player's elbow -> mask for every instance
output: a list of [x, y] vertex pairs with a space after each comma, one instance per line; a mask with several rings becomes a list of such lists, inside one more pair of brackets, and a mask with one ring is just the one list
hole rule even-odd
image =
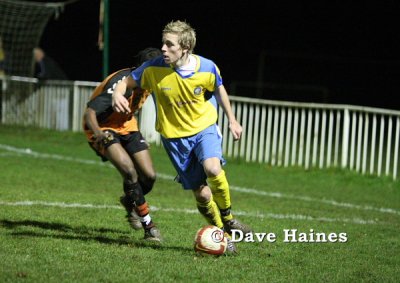
[[125, 84], [125, 87], [129, 88], [133, 88], [132, 89], [137, 87], [136, 81], [134, 80], [132, 76], [128, 75], [130, 76], [125, 77], [121, 82]]

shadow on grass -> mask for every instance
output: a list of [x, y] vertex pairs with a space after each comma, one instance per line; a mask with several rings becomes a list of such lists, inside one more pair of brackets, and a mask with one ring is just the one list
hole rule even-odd
[[[30, 220], [15, 221], [4, 219], [0, 219], [0, 226], [11, 230], [24, 228], [31, 229], [28, 231], [14, 231], [10, 234], [14, 237], [38, 237], [70, 240], [91, 241], [96, 241], [103, 244], [118, 245], [125, 245], [133, 247], [146, 247], [154, 249], [165, 250], [192, 251], [192, 249], [187, 247], [168, 246], [162, 243], [144, 241], [141, 237], [140, 239], [132, 239], [132, 234], [128, 232], [116, 229], [100, 228], [93, 228], [84, 226], [74, 227], [60, 223], [46, 222]], [[32, 231], [32, 228], [39, 228], [39, 231]], [[112, 234], [114, 235], [99, 235], [104, 233]], [[142, 237], [142, 231], [137, 231], [140, 235]]]

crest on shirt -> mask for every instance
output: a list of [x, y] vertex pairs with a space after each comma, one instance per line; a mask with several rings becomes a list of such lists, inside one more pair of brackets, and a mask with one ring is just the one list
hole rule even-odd
[[200, 87], [196, 87], [194, 90], [194, 94], [197, 95], [198, 95], [202, 93], [202, 88]]

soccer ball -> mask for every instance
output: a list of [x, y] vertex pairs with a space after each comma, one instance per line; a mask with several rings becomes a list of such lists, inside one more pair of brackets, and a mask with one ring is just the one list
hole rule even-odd
[[226, 250], [227, 246], [227, 239], [224, 235], [224, 231], [213, 225], [208, 225], [199, 229], [196, 234], [194, 242], [194, 249], [197, 254], [202, 255], [213, 255], [218, 256], [224, 254]]

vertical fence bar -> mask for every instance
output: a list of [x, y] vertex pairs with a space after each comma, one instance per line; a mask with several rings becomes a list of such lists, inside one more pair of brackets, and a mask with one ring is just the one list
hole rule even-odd
[[389, 175], [390, 167], [390, 160], [391, 146], [392, 138], [391, 140], [392, 134], [392, 119], [389, 115], [388, 119], [388, 123], [387, 140], [387, 146], [386, 150], [387, 150], [386, 154], [386, 158], [385, 175], [387, 176]]
[[308, 110], [307, 123], [307, 130], [306, 128], [307, 135], [306, 142], [305, 161], [305, 166], [303, 166], [307, 169], [309, 168], [310, 160], [310, 156], [311, 140], [312, 126], [313, 118], [312, 109], [310, 109]]
[[317, 109], [315, 110], [314, 127], [313, 135], [312, 160], [312, 166], [316, 168], [317, 160], [318, 145], [319, 139], [319, 121], [320, 113], [319, 109]]
[[364, 136], [363, 138], [364, 142], [363, 147], [362, 166], [362, 174], [366, 174], [367, 166], [367, 161], [368, 155], [367, 157], [368, 143], [369, 124], [369, 117], [368, 113], [365, 113], [365, 119], [364, 132]]
[[393, 180], [396, 180], [397, 176], [398, 165], [399, 151], [399, 146], [400, 128], [400, 117], [397, 117], [396, 120], [396, 131], [395, 138], [394, 153], [394, 157], [393, 176]]
[[362, 138], [363, 122], [363, 118], [362, 113], [358, 113], [358, 127], [357, 142], [357, 146], [356, 171], [359, 172], [360, 172], [361, 168], [361, 158], [362, 142]]
[[259, 147], [260, 149], [258, 155], [258, 162], [261, 163], [263, 159], [265, 153], [263, 149], [264, 149], [265, 142], [266, 138], [265, 131], [266, 125], [265, 120], [266, 122], [266, 107], [267, 106], [263, 105], [261, 111], [261, 125], [259, 143]]
[[333, 110], [330, 110], [329, 113], [329, 121], [328, 132], [327, 145], [326, 164], [327, 168], [331, 167], [332, 153], [332, 145], [334, 140], [333, 137], [333, 118], [334, 120]]
[[271, 164], [273, 167], [276, 163], [277, 153], [277, 145], [279, 126], [280, 115], [279, 114], [279, 108], [277, 107], [275, 107], [274, 115], [273, 132], [272, 144], [271, 159]]
[[374, 173], [375, 163], [376, 142], [377, 123], [377, 119], [376, 114], [373, 114], [372, 125], [371, 143], [370, 162], [370, 173], [371, 175]]
[[291, 164], [292, 166], [296, 165], [297, 147], [297, 142], [299, 138], [298, 134], [299, 116], [299, 109], [297, 108], [295, 108], [294, 116], [293, 121], [293, 134], [292, 145]]
[[378, 176], [381, 176], [382, 170], [383, 151], [384, 136], [385, 128], [385, 123], [383, 115], [381, 115], [381, 117], [380, 122], [381, 120], [380, 127], [379, 141], [378, 158], [378, 167], [377, 172]]
[[271, 140], [272, 122], [273, 115], [272, 106], [268, 106], [268, 110], [267, 125], [267, 134], [265, 148], [265, 157], [264, 161], [265, 163], [269, 163], [270, 161]]
[[348, 143], [349, 139], [350, 123], [350, 116], [348, 108], [346, 108], [345, 107], [343, 116], [344, 115], [343, 120], [344, 118], [343, 125], [342, 145], [342, 151], [341, 166], [342, 168], [346, 168], [347, 167], [348, 155]]
[[289, 164], [290, 146], [291, 141], [292, 123], [292, 108], [288, 108], [288, 112], [287, 127], [285, 143], [285, 154], [284, 163], [284, 167], [287, 167]]
[[81, 110], [79, 106], [79, 88], [78, 84], [75, 83], [73, 89], [72, 96], [71, 94], [72, 106], [72, 111], [73, 115], [72, 124], [72, 130], [74, 131], [78, 131], [80, 128], [81, 120], [78, 121], [77, 117], [80, 115], [78, 114]]
[[260, 105], [255, 105], [257, 104], [254, 105], [255, 109], [254, 128], [253, 135], [254, 135], [253, 139], [253, 143], [252, 154], [251, 159], [253, 162], [257, 160], [257, 154], [259, 150], [259, 146], [258, 142], [259, 140], [260, 122]]
[[280, 116], [281, 116], [280, 120], [279, 135], [278, 155], [277, 160], [278, 158], [278, 166], [281, 166], [283, 163], [283, 151], [284, 137], [286, 121], [286, 116], [285, 107], [282, 107]]
[[[339, 166], [339, 155], [340, 143], [341, 119], [341, 111], [337, 111], [336, 118], [336, 129], [335, 140], [334, 159], [334, 166], [337, 167]], [[344, 129], [344, 126], [343, 127]], [[343, 138], [342, 139], [343, 141]], [[343, 148], [342, 149], [343, 151]]]
[[303, 162], [303, 158], [305, 141], [305, 122], [306, 118], [305, 109], [301, 109], [301, 115], [300, 130], [299, 143], [299, 147], [298, 166], [302, 166]]
[[350, 150], [350, 156], [349, 169], [354, 169], [355, 151], [355, 145], [357, 121], [355, 112], [353, 112], [351, 118], [351, 131]]
[[325, 148], [325, 142], [326, 130], [327, 116], [325, 108], [322, 112], [322, 116], [321, 131], [321, 141], [320, 150], [319, 167], [321, 170], [324, 166]]

